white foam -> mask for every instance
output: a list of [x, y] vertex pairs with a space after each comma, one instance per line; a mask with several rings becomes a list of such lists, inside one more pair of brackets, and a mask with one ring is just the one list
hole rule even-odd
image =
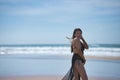
[[[52, 47], [48, 46], [43, 46], [45, 47], [0, 47], [0, 54], [42, 54], [57, 55], [71, 55], [70, 49], [69, 45], [68, 47], [64, 46], [60, 46], [56, 47], [57, 46]], [[96, 47], [93, 47], [89, 48], [89, 50], [85, 50], [85, 55], [89, 55], [100, 56], [119, 56], [120, 58], [120, 48], [108, 48]]]

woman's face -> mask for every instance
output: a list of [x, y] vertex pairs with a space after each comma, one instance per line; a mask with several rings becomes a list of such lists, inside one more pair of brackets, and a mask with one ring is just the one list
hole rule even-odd
[[82, 32], [78, 30], [75, 32], [75, 37], [80, 38], [81, 38], [82, 34]]

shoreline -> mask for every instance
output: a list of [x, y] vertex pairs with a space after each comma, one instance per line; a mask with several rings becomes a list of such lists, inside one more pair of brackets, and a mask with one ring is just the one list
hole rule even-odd
[[[0, 77], [0, 80], [62, 80], [63, 76], [57, 75], [38, 75], [34, 76], [19, 76], [5, 77]], [[91, 76], [87, 78], [90, 80], [120, 80], [120, 78], [116, 78], [112, 77], [113, 78], [109, 77], [97, 77]]]
[[[68, 70], [70, 68], [71, 64], [71, 57], [73, 56], [63, 56], [65, 55], [57, 56], [42, 56], [38, 57], [31, 55], [29, 56], [19, 55], [19, 57], [13, 55], [9, 56], [7, 55], [5, 56], [1, 56], [0, 61], [1, 65], [0, 67], [0, 71], [3, 71], [1, 72], [0, 73], [0, 80], [61, 80]], [[85, 55], [86, 59], [89, 59], [86, 61], [88, 61], [86, 65], [85, 65], [88, 75], [89, 80], [120, 80], [119, 74], [120, 74], [119, 70], [120, 62], [120, 57], [115, 57], [97, 56], [89, 56]], [[114, 71], [111, 69], [115, 69]], [[104, 66], [104, 67], [101, 66], [105, 65]], [[49, 58], [50, 57], [52, 58]], [[50, 65], [51, 64], [53, 65]]]
[[85, 58], [88, 59], [93, 59], [106, 60], [120, 60], [120, 57], [107, 56], [86, 56], [85, 54]]

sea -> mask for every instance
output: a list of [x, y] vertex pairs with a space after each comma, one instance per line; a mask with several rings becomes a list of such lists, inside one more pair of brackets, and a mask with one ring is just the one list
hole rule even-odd
[[[73, 54], [71, 53], [70, 48], [70, 44], [30, 44], [20, 45], [16, 44], [18, 45], [0, 45], [0, 77], [13, 76], [22, 76], [41, 75], [60, 75], [64, 76], [70, 68], [71, 66], [71, 59]], [[120, 64], [120, 60], [107, 60], [91, 59], [87, 59], [85, 66], [86, 71], [88, 75], [88, 77], [90, 76], [94, 76], [111, 77], [115, 77], [120, 78], [120, 70], [119, 72]], [[85, 56], [110, 57], [120, 57], [120, 44], [89, 44], [89, 49], [84, 51]]]
[[[29, 44], [27, 45], [0, 45], [0, 54], [34, 54], [49, 55], [71, 55], [70, 48], [70, 44], [31, 44], [31, 45]], [[120, 44], [89, 44], [89, 49], [87, 50], [85, 50], [85, 55], [90, 56], [90, 55], [95, 56], [106, 56], [110, 57], [108, 56], [116, 57], [120, 57]]]

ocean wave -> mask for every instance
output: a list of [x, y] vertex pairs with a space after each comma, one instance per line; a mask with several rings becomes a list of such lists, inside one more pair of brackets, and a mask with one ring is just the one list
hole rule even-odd
[[[47, 54], [52, 55], [71, 55], [70, 48], [70, 46], [45, 46], [39, 47], [40, 46], [36, 47], [0, 47], [0, 54], [40, 54], [49, 55]], [[120, 57], [120, 48], [116, 48], [108, 47], [107, 48], [101, 47], [91, 47], [87, 50], [85, 50], [85, 55], [89, 55], [100, 56], [113, 56]]]

